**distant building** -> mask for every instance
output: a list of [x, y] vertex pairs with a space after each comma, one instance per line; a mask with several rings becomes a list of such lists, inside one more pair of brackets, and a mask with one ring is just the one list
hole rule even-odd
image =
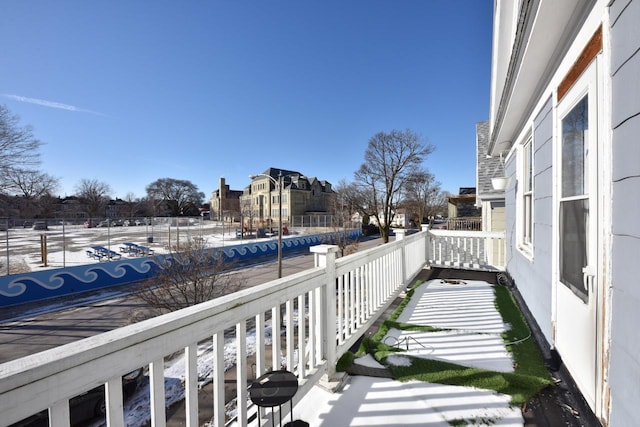
[[238, 221], [240, 217], [240, 198], [244, 192], [240, 190], [231, 190], [229, 186], [225, 182], [225, 178], [221, 177], [219, 180], [219, 188], [212, 192], [210, 204], [210, 218], [214, 220], [234, 221]]
[[408, 210], [404, 208], [400, 208], [395, 210], [393, 220], [390, 227], [403, 228], [407, 228], [411, 226], [411, 221], [410, 214]]
[[465, 218], [472, 217], [480, 217], [480, 211], [476, 205], [476, 187], [460, 187], [458, 195], [448, 195], [448, 218], [465, 217]]
[[489, 121], [476, 123], [476, 151], [477, 157], [476, 180], [476, 205], [481, 208], [482, 218], [482, 230], [487, 231], [505, 231], [505, 186], [508, 182], [510, 178], [505, 177], [504, 164], [504, 160], [502, 156], [491, 156], [488, 151], [489, 139]]
[[447, 228], [451, 230], [481, 230], [481, 214], [480, 210], [476, 205], [476, 187], [460, 187], [458, 195], [448, 195], [448, 211]]
[[[241, 211], [244, 218], [256, 224], [260, 223], [276, 225], [279, 217], [280, 203], [282, 207], [283, 226], [289, 224], [293, 216], [304, 216], [325, 215], [329, 214], [335, 194], [329, 182], [312, 177], [307, 177], [299, 172], [274, 168], [269, 168], [261, 174], [255, 176], [240, 198]], [[282, 201], [279, 200], [279, 190], [277, 184], [282, 179]]]
[[[409, 226], [411, 222], [410, 215], [408, 210], [404, 208], [399, 208], [397, 209], [392, 209], [392, 215], [390, 227], [393, 228], [405, 228]], [[374, 216], [369, 217], [369, 224], [379, 226], [379, 220]], [[378, 213], [378, 218], [383, 222], [381, 223], [386, 223], [385, 213], [381, 210]], [[362, 222], [362, 218], [358, 218], [358, 222]]]

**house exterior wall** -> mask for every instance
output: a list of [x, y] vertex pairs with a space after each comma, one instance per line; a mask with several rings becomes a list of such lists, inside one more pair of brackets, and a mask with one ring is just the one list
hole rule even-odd
[[541, 330], [548, 341], [552, 343], [552, 289], [550, 281], [552, 274], [552, 233], [553, 211], [552, 199], [553, 139], [552, 103], [550, 98], [534, 119], [532, 140], [534, 157], [533, 167], [534, 185], [534, 201], [533, 254], [528, 253], [519, 247], [518, 242], [516, 219], [517, 214], [515, 184], [517, 180], [516, 168], [517, 160], [515, 153], [510, 157], [507, 168], [507, 172], [511, 178], [509, 190], [506, 195], [507, 229], [507, 242], [515, 242], [507, 259], [507, 269], [512, 276], [530, 311], [536, 319]]
[[[640, 251], [640, 222], [635, 217], [640, 208], [640, 52], [640, 0], [579, 0], [518, 2], [523, 11], [510, 17], [522, 20], [516, 26], [513, 19], [500, 28], [500, 12], [510, 8], [511, 0], [496, 0], [494, 47], [492, 82], [490, 155], [506, 151], [505, 170], [511, 181], [505, 192], [507, 246], [506, 251], [507, 269], [550, 346], [559, 343], [559, 314], [568, 312], [560, 301], [561, 290], [566, 299], [567, 288], [559, 282], [559, 258], [561, 193], [559, 187], [561, 176], [561, 111], [570, 101], [563, 103], [560, 88], [563, 84], [577, 98], [585, 82], [571, 86], [590, 70], [595, 70], [595, 86], [589, 86], [589, 96], [596, 94], [597, 125], [589, 129], [591, 135], [597, 134], [597, 147], [586, 155], [596, 157], [595, 180], [598, 198], [589, 202], [590, 224], [596, 224], [595, 230], [588, 229], [588, 238], [596, 248], [588, 247], [591, 256], [597, 254], [595, 267], [589, 262], [585, 271], [590, 304], [595, 301], [596, 313], [595, 334], [595, 388], [585, 400], [603, 425], [636, 425], [636, 406], [640, 399], [640, 335], [637, 331], [640, 320], [640, 288], [635, 269]], [[522, 205], [521, 196], [523, 170], [519, 148], [531, 134], [533, 148], [533, 241], [528, 252], [520, 246]], [[578, 375], [562, 353], [572, 353], [574, 358], [583, 354], [564, 344], [561, 354], [570, 373], [582, 389], [586, 377]], [[602, 40], [595, 54], [585, 60], [585, 53], [598, 35]], [[574, 324], [575, 328], [585, 328], [584, 324]], [[577, 76], [570, 76], [578, 68]], [[591, 276], [591, 268], [598, 270]]]
[[489, 223], [487, 231], [505, 231], [505, 210], [504, 201], [497, 201], [495, 202], [490, 202], [488, 208], [490, 212], [491, 219]]
[[637, 218], [640, 207], [640, 111], [640, 1], [617, 0], [610, 6], [611, 44], [611, 79], [612, 97], [611, 120], [613, 152], [612, 157], [612, 207], [611, 310], [610, 365], [609, 370], [612, 407], [610, 425], [637, 425], [637, 405], [640, 400], [640, 335], [637, 328], [640, 323], [640, 291], [636, 269], [640, 252], [640, 222]]
[[291, 197], [289, 203], [291, 216], [297, 216], [304, 215], [309, 209], [311, 205], [311, 192], [308, 190], [291, 190]]
[[[240, 205], [244, 199], [246, 206], [251, 206], [251, 215], [255, 221], [277, 220], [279, 215], [278, 211], [279, 207], [278, 199], [279, 191], [277, 185], [272, 182], [268, 177], [261, 176], [253, 180], [250, 189], [250, 193], [240, 197]], [[290, 190], [286, 188], [282, 190], [282, 197], [283, 201], [282, 205], [283, 225], [289, 222], [292, 195]], [[249, 212], [244, 212], [245, 215]]]

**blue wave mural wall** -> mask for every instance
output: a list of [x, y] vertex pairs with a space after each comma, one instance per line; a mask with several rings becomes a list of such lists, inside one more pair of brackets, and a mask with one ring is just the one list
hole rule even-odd
[[[158, 266], [153, 258], [124, 258], [118, 261], [102, 262], [64, 268], [18, 274], [0, 277], [0, 307], [30, 302], [131, 283], [152, 277]], [[221, 251], [225, 260], [241, 262], [256, 260], [262, 257], [276, 256], [278, 247], [278, 240], [271, 240], [215, 248], [214, 251]], [[283, 254], [306, 250], [312, 246], [323, 244], [332, 243], [332, 234], [318, 234], [283, 239]], [[348, 238], [358, 238], [361, 234], [359, 230], [351, 230]]]

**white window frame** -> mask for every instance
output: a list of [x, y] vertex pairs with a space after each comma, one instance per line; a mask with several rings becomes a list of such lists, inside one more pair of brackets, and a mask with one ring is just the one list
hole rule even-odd
[[529, 258], [533, 257], [534, 235], [534, 148], [532, 135], [528, 135], [523, 141], [518, 148], [518, 169], [517, 204], [517, 218], [518, 248]]

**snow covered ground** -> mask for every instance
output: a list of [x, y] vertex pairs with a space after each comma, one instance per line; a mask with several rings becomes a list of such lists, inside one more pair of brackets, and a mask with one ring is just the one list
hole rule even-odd
[[[413, 381], [404, 383], [388, 379], [368, 377], [351, 377], [342, 392], [330, 393], [316, 385], [293, 410], [294, 418], [306, 421], [313, 427], [356, 426], [450, 426], [450, 420], [466, 420], [468, 425], [522, 426], [523, 421], [520, 409], [509, 407], [510, 397], [491, 391]], [[408, 347], [408, 356], [429, 357], [465, 365], [507, 372], [513, 371], [513, 364], [499, 334], [507, 328], [493, 304], [493, 292], [490, 285], [485, 282], [448, 283], [436, 280], [420, 286], [397, 321], [438, 327], [447, 330], [434, 333], [422, 333], [391, 330], [384, 341]], [[165, 362], [166, 403], [169, 405], [184, 398], [184, 360], [181, 354]], [[125, 404], [125, 424], [132, 427], [148, 424], [150, 403], [148, 381]], [[202, 343], [198, 352], [198, 379], [201, 387], [212, 381], [212, 343]], [[53, 250], [48, 255], [51, 265], [87, 263], [85, 251], [65, 252]], [[231, 338], [225, 343], [225, 364], [227, 369], [235, 363], [235, 340]], [[36, 269], [40, 263], [39, 256], [23, 255], [24, 262]], [[397, 356], [390, 361], [397, 364], [410, 363], [410, 358]], [[376, 365], [376, 361], [368, 355], [356, 363]], [[224, 236], [211, 234], [207, 238], [224, 245]], [[255, 331], [247, 331], [247, 342], [255, 342]], [[248, 354], [256, 351], [249, 345]], [[104, 424], [96, 421], [93, 427]]]
[[[275, 238], [247, 239], [237, 239], [228, 227], [224, 228], [213, 223], [207, 223], [207, 225], [177, 228], [165, 226], [156, 226], [153, 232], [146, 230], [144, 226], [132, 227], [92, 228], [88, 229], [77, 226], [68, 227], [63, 230], [61, 226], [51, 226], [48, 231], [36, 231], [29, 229], [11, 229], [6, 236], [0, 247], [0, 262], [5, 269], [5, 252], [13, 269], [22, 264], [31, 271], [72, 266], [100, 262], [87, 256], [85, 251], [98, 244], [115, 251], [125, 242], [132, 241], [149, 247], [157, 254], [166, 253], [169, 244], [175, 245], [177, 238], [184, 242], [191, 238], [202, 238], [208, 246], [221, 246], [236, 245], [244, 242], [273, 240]], [[47, 265], [43, 265], [41, 235], [46, 235]], [[153, 242], [147, 243], [148, 237], [153, 237]]]

